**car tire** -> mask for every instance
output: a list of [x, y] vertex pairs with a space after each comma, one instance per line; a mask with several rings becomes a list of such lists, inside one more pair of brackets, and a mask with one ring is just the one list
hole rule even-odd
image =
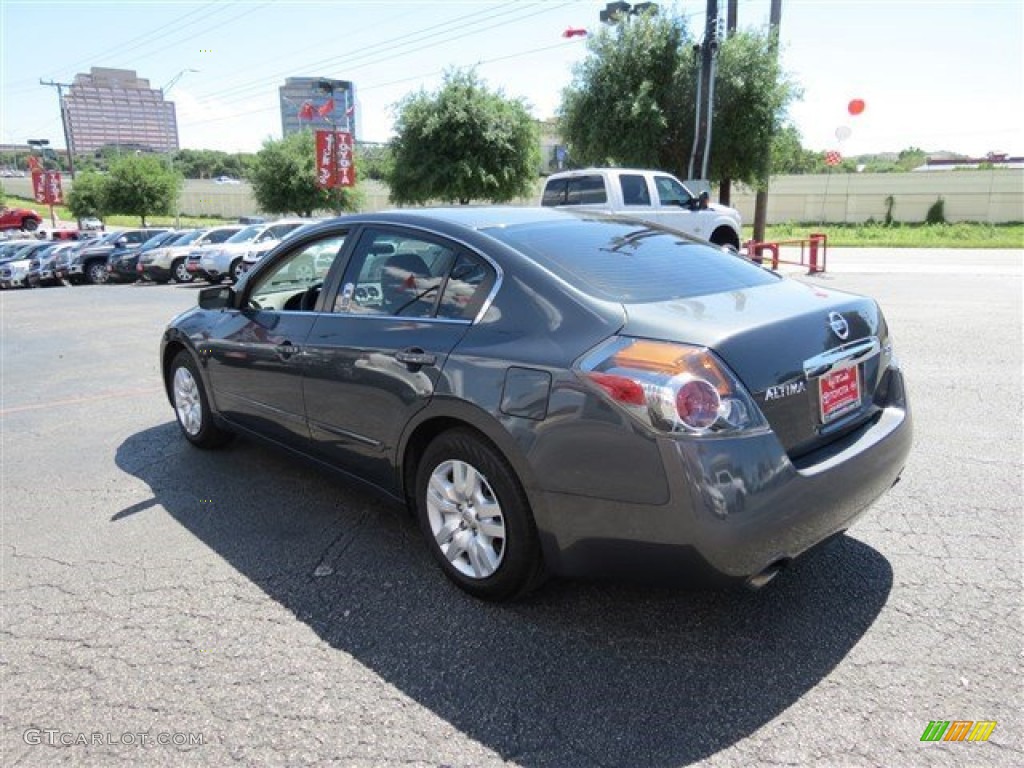
[[95, 261], [88, 264], [85, 268], [85, 276], [88, 283], [93, 285], [106, 283], [108, 279], [108, 274], [106, 264], [101, 261]]
[[421, 528], [432, 554], [448, 577], [470, 595], [489, 600], [506, 600], [522, 596], [540, 583], [543, 566], [536, 528], [525, 492], [509, 463], [495, 448], [476, 433], [467, 429], [455, 429], [441, 434], [426, 448], [417, 468], [415, 488], [415, 506]]
[[213, 449], [223, 446], [232, 439], [232, 434], [219, 427], [214, 421], [203, 382], [193, 358], [187, 351], [182, 350], [175, 357], [168, 372], [168, 381], [177, 423], [186, 439], [198, 448]]
[[243, 263], [241, 258], [238, 258], [231, 263], [228, 273], [232, 282], [234, 283], [238, 283], [244, 273], [242, 270]]
[[724, 227], [721, 227], [714, 231], [710, 238], [710, 242], [715, 245], [728, 248], [734, 252], [738, 252], [739, 246], [739, 240], [734, 232]]
[[193, 281], [194, 277], [187, 269], [185, 259], [179, 259], [172, 263], [171, 270], [173, 277], [177, 283], [189, 283]]
[[37, 230], [39, 226], [39, 221], [31, 218], [24, 218], [22, 222], [22, 226], [23, 230], [30, 232]]

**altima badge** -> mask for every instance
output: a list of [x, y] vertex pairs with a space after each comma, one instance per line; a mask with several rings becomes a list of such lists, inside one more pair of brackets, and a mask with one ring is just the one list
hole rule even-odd
[[800, 394], [806, 391], [806, 381], [802, 381], [791, 382], [781, 385], [768, 387], [765, 391], [765, 401], [768, 402], [790, 396]]
[[833, 311], [829, 313], [828, 320], [831, 328], [838, 338], [845, 341], [849, 335], [849, 327], [847, 321], [838, 313]]

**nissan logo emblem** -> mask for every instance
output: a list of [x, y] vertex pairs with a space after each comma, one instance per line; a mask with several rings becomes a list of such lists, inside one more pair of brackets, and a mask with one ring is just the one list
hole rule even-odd
[[830, 312], [828, 317], [829, 325], [838, 338], [845, 341], [849, 335], [849, 327], [847, 321], [837, 312]]

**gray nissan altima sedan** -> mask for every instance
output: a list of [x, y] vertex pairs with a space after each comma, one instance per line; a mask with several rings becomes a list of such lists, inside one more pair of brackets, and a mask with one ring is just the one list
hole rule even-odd
[[166, 390], [185, 438], [200, 449], [221, 446], [234, 432], [254, 435], [314, 459], [409, 504], [440, 567], [459, 587], [478, 597], [503, 600], [523, 594], [548, 574], [573, 577], [613, 574], [708, 574], [762, 586], [793, 558], [847, 528], [899, 478], [911, 446], [911, 419], [903, 377], [882, 312], [872, 299], [782, 278], [729, 251], [632, 219], [548, 209], [463, 207], [352, 215], [325, 222], [281, 243], [237, 285], [204, 289], [196, 307], [173, 320], [162, 337], [161, 360]]

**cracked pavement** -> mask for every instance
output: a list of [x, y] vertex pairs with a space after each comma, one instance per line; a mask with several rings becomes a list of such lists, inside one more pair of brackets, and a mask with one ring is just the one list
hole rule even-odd
[[[801, 560], [761, 593], [681, 590], [630, 585], [551, 582], [526, 602], [496, 606], [474, 601], [447, 584], [404, 511], [343, 480], [247, 439], [214, 454], [195, 451], [181, 438], [159, 384], [157, 343], [166, 320], [194, 303], [196, 290], [187, 286], [108, 286], [0, 292], [0, 712], [3, 766], [95, 765], [587, 766], [778, 765], [1018, 766], [1024, 764], [1022, 673], [1022, 296], [1020, 252], [833, 251], [828, 274], [805, 280], [876, 296], [883, 306], [908, 378], [915, 418], [915, 447], [902, 481], [845, 536]], [[986, 743], [923, 743], [918, 740], [930, 720], [998, 720]], [[139, 734], [199, 735], [202, 743], [141, 745]], [[93, 734], [103, 743], [60, 743]]]

